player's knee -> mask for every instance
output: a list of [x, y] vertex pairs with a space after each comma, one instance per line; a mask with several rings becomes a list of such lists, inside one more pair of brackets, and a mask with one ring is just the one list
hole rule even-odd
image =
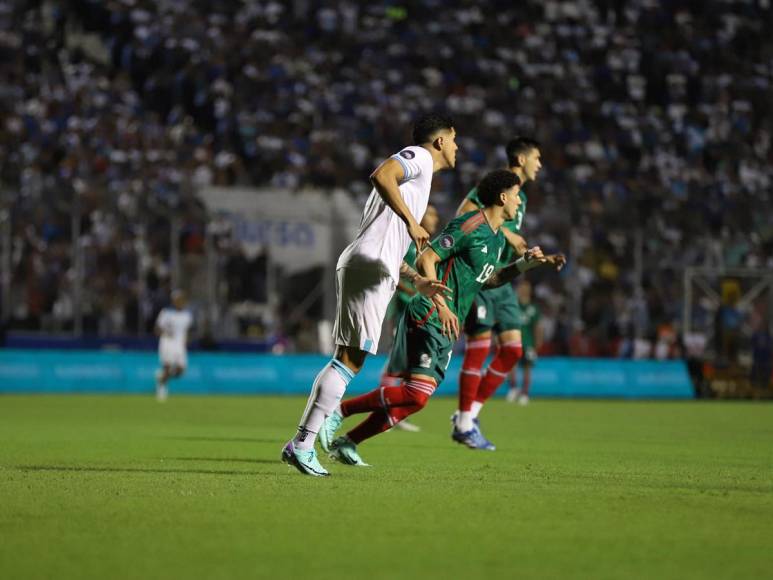
[[350, 369], [355, 374], [359, 372], [363, 366], [368, 353], [357, 348], [348, 346], [339, 345], [336, 350], [335, 357], [337, 359]]

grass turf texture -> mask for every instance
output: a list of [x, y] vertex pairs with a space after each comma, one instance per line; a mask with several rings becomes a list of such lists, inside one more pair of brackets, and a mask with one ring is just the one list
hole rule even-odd
[[496, 401], [482, 415], [487, 435], [499, 445], [496, 453], [470, 451], [450, 441], [448, 420], [454, 401], [437, 398], [416, 418], [422, 433], [390, 432], [360, 446], [372, 468], [353, 468], [324, 461], [334, 475], [327, 479], [305, 477], [277, 461], [304, 404], [300, 398], [173, 397], [163, 406], [148, 397], [2, 396], [0, 404], [0, 578], [369, 578], [768, 578], [773, 568], [773, 405], [737, 403], [655, 403], [537, 401], [525, 409]]

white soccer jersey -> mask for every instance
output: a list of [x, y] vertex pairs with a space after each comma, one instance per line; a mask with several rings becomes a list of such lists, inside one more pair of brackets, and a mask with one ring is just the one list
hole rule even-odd
[[187, 340], [187, 334], [189, 329], [193, 322], [192, 315], [189, 310], [178, 310], [174, 308], [163, 308], [158, 316], [156, 324], [163, 332], [159, 343], [160, 348], [167, 346], [179, 349], [185, 349]]
[[[365, 265], [372, 265], [389, 273], [394, 281], [398, 283], [400, 266], [411, 242], [405, 223], [385, 202], [374, 187], [366, 203], [358, 233], [355, 238], [344, 250], [338, 260], [337, 268], [350, 267], [361, 268]], [[425, 148], [410, 145], [391, 157], [402, 164], [404, 172], [404, 178], [399, 187], [403, 200], [416, 220], [420, 222], [426, 212], [430, 191], [433, 172], [433, 160], [431, 154]]]

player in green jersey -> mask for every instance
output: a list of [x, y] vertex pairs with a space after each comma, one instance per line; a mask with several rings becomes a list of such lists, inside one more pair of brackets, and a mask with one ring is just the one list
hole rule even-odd
[[[459, 381], [459, 408], [452, 418], [452, 439], [476, 449], [494, 450], [495, 446], [481, 434], [478, 415], [486, 400], [493, 394], [522, 355], [522, 344], [518, 303], [513, 289], [509, 284], [495, 289], [484, 289], [478, 294], [465, 322], [466, 348]], [[535, 180], [542, 166], [539, 143], [529, 138], [519, 137], [508, 142], [506, 149], [509, 170], [520, 178], [522, 185]], [[502, 257], [509, 262], [513, 256], [520, 256], [526, 251], [527, 245], [521, 233], [527, 202], [526, 194], [520, 190], [521, 203], [515, 216], [504, 223], [502, 230], [508, 241], [507, 253]], [[473, 189], [458, 208], [457, 216], [480, 206], [481, 201], [477, 191]], [[545, 256], [545, 261], [531, 263], [535, 267], [543, 263], [551, 264], [559, 271], [563, 266], [566, 258], [561, 254]], [[486, 371], [482, 370], [491, 346], [492, 334], [496, 334], [497, 340], [496, 354]], [[473, 440], [462, 435], [472, 429], [476, 429], [480, 436]], [[481, 445], [469, 445], [473, 441]]]
[[[520, 203], [518, 194], [520, 181], [516, 175], [505, 170], [497, 170], [485, 176], [478, 186], [479, 197], [484, 207], [455, 218], [418, 258], [417, 267], [420, 274], [431, 279], [441, 278], [450, 291], [447, 296], [437, 295], [430, 299], [417, 294], [410, 302], [399, 325], [388, 365], [389, 373], [402, 373], [403, 383], [395, 387], [382, 386], [364, 395], [345, 401], [326, 419], [318, 437], [322, 446], [335, 459], [351, 465], [365, 465], [357, 451], [357, 444], [387, 430], [398, 422], [423, 408], [444, 376], [451, 357], [453, 344], [459, 333], [459, 321], [464, 319], [475, 297], [484, 284], [501, 285], [513, 279], [532, 261], [543, 258], [538, 250], [529, 250], [519, 262], [498, 270], [506, 242], [501, 226], [505, 220], [513, 218]], [[333, 439], [345, 416], [369, 412], [367, 418], [344, 436]]]
[[[517, 402], [521, 405], [527, 405], [529, 401], [529, 391], [531, 380], [531, 370], [537, 359], [537, 353], [542, 343], [542, 328], [540, 324], [541, 313], [538, 306], [532, 302], [532, 286], [528, 280], [522, 279], [519, 283], [517, 289], [520, 313], [521, 333], [524, 357], [520, 360], [520, 364], [513, 368], [508, 377], [509, 388], [506, 398], [508, 402]], [[517, 387], [516, 367], [521, 366], [523, 379], [521, 388]]]
[[[411, 280], [405, 272], [408, 268], [403, 267], [397, 289], [387, 311], [387, 317], [391, 326], [391, 335], [393, 336], [409, 302], [416, 293], [416, 289]], [[428, 233], [430, 237], [437, 233], [440, 218], [436, 208], [432, 204], [428, 204], [425, 214], [420, 224]], [[401, 376], [388, 374], [386, 364], [380, 380], [380, 386], [399, 386], [402, 381]], [[416, 265], [417, 253], [415, 244], [411, 243], [403, 261], [410, 269], [415, 269]], [[420, 428], [407, 420], [403, 420], [395, 425], [396, 428], [411, 432], [419, 432]]]

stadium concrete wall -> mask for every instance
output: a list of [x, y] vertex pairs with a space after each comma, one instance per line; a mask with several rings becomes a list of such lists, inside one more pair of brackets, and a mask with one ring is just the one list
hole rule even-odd
[[[158, 366], [155, 353], [55, 350], [40, 351], [0, 349], [0, 393], [151, 393], [154, 388], [154, 374]], [[688, 399], [693, 397], [693, 390], [685, 365], [680, 361], [640, 361], [601, 359], [546, 358], [539, 360], [533, 372], [532, 396], [560, 397]], [[189, 357], [189, 368], [185, 377], [172, 383], [173, 393], [204, 394], [307, 394], [317, 372], [329, 359], [321, 355], [282, 355], [219, 353], [192, 353]], [[361, 393], [376, 387], [385, 356], [369, 357], [362, 373], [355, 378], [349, 389], [350, 394]], [[461, 357], [457, 356], [450, 364], [446, 379], [439, 388], [438, 395], [455, 395]]]

